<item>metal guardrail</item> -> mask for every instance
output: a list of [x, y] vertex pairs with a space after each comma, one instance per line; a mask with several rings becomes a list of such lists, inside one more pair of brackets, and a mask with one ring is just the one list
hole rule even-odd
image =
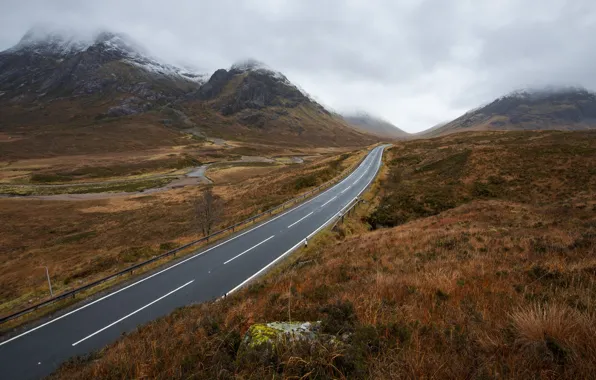
[[356, 199], [355, 201], [348, 205], [349, 207], [339, 214], [336, 220], [333, 224], [331, 228], [333, 230], [335, 230], [338, 225], [339, 224], [344, 222], [344, 218], [345, 216], [349, 216], [351, 212], [355, 209], [358, 204], [364, 202], [362, 199]]
[[289, 205], [305, 199], [325, 188], [341, 182], [361, 164], [367, 156], [367, 154], [355, 165], [341, 177], [333, 179], [297, 197], [291, 199], [277, 206], [232, 225], [202, 238], [156, 256], [143, 262], [139, 263], [75, 289], [66, 292], [31, 306], [19, 311], [0, 318], [0, 324], [4, 323], [22, 316], [43, 307], [71, 297], [74, 298], [76, 294], [92, 288], [120, 276], [133, 273], [133, 271], [160, 260], [169, 256], [175, 256], [176, 253], [206, 241], [222, 234], [230, 231], [234, 232], [236, 228], [246, 224], [252, 223], [256, 220], [266, 215], [270, 215], [276, 211], [285, 209]]

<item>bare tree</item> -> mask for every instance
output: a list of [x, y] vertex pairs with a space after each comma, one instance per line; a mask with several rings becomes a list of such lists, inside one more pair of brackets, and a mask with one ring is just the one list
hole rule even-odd
[[197, 223], [203, 234], [205, 236], [209, 235], [215, 225], [221, 221], [223, 210], [223, 200], [218, 196], [214, 194], [211, 187], [207, 187], [199, 197], [195, 200], [195, 210], [197, 219]]

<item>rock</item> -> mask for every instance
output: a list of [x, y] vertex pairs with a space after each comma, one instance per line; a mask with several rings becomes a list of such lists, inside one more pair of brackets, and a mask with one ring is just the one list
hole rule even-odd
[[263, 324], [255, 324], [251, 326], [245, 335], [239, 349], [238, 354], [239, 360], [246, 360], [264, 363], [271, 362], [276, 358], [278, 350], [280, 349], [279, 345], [291, 345], [297, 343], [303, 343], [328, 342], [334, 343], [338, 340], [333, 336], [321, 333], [321, 321], [314, 322], [274, 322]]
[[271, 344], [274, 346], [277, 339], [284, 339], [290, 341], [294, 341], [298, 340], [309, 341], [315, 340], [321, 329], [321, 321], [315, 322], [273, 322], [265, 324], [256, 324], [251, 326], [245, 336], [243, 343], [250, 348], [254, 348], [264, 344]]

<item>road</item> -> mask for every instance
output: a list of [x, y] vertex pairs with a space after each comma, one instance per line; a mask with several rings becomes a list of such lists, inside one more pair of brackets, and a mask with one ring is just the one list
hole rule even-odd
[[238, 234], [218, 244], [200, 251], [155, 273], [149, 274], [133, 283], [54, 318], [23, 332], [0, 343], [0, 379], [24, 379], [39, 378], [49, 374], [68, 358], [97, 350], [118, 339], [123, 333], [132, 331], [138, 326], [168, 314], [178, 307], [214, 299], [234, 291], [265, 271], [284, 256], [304, 244], [305, 238], [309, 238], [319, 231], [333, 219], [351, 202], [360, 195], [374, 178], [380, 166], [384, 147], [378, 147], [373, 149], [354, 172], [338, 184], [310, 200], [247, 231]]

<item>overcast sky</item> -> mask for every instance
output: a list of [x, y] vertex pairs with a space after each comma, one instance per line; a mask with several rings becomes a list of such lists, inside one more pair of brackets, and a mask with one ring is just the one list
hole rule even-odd
[[381, 117], [410, 132], [420, 131], [443, 121], [447, 121], [500, 95], [519, 88], [553, 85], [580, 85], [596, 91], [596, 0], [504, 0], [500, 1], [454, 0], [152, 0], [0, 0], [0, 51], [16, 44], [29, 27], [39, 23], [51, 23], [74, 28], [105, 28], [130, 35], [155, 55], [171, 62], [188, 63], [210, 72], [247, 58], [257, 59], [280, 71], [326, 106], [341, 112], [362, 110]]

